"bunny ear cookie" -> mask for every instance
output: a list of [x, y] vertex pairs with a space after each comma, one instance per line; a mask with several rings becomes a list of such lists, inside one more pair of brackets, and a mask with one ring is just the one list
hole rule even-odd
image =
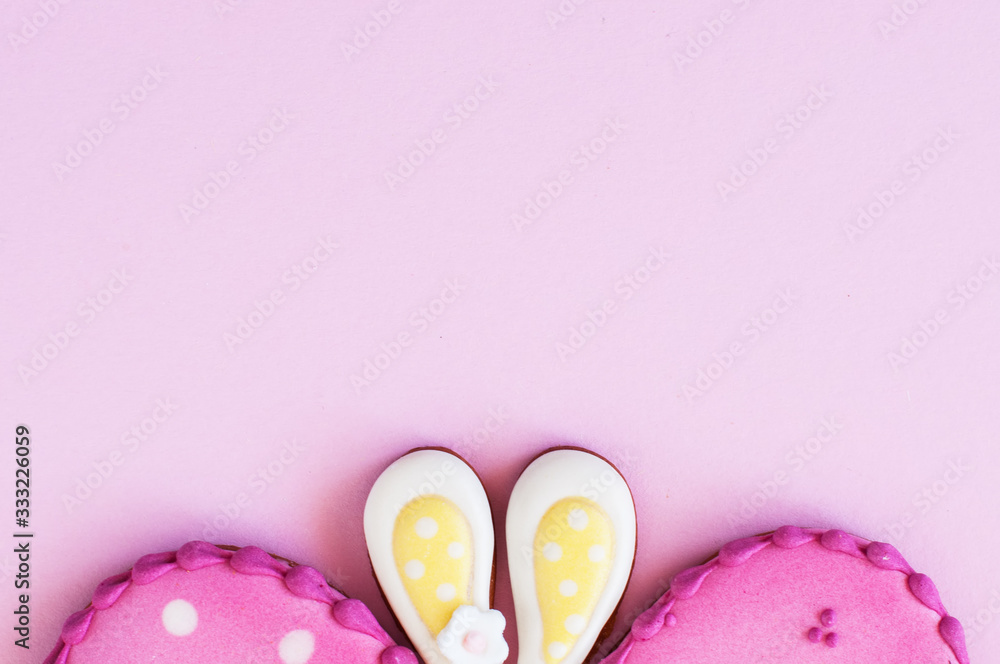
[[518, 626], [519, 664], [579, 664], [585, 660], [614, 614], [631, 575], [636, 543], [636, 515], [631, 493], [620, 473], [603, 458], [580, 449], [554, 449], [535, 459], [520, 476], [510, 498], [506, 523], [509, 565]]
[[724, 546], [713, 560], [675, 575], [669, 591], [637, 618], [624, 642], [601, 664], [672, 664], [676, 662], [727, 664], [766, 662], [777, 664], [853, 664], [864, 661], [885, 664], [969, 664], [962, 627], [945, 609], [930, 578], [914, 571], [893, 546], [856, 537], [839, 530], [805, 529], [787, 526], [769, 534], [737, 540]]
[[503, 637], [504, 616], [491, 608], [494, 567], [494, 530], [489, 502], [477, 475], [463, 460], [448, 451], [424, 448], [405, 455], [389, 466], [374, 483], [365, 507], [364, 530], [373, 570], [392, 611], [427, 664], [501, 664], [509, 653]]

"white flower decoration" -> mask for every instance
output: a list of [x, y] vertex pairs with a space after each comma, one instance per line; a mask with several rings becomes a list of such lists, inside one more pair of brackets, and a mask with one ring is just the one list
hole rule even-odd
[[471, 605], [461, 605], [454, 611], [449, 622], [437, 637], [438, 647], [443, 655], [453, 664], [502, 664], [508, 656], [509, 648], [503, 636], [506, 620], [498, 610], [481, 610]]

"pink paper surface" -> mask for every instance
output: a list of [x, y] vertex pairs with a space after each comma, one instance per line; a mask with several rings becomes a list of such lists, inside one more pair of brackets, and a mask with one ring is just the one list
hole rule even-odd
[[[935, 579], [948, 610], [966, 625], [972, 662], [1000, 662], [1000, 574], [995, 567], [1000, 501], [997, 390], [1000, 371], [1000, 228], [992, 198], [1000, 174], [997, 3], [721, 1], [672, 3], [556, 0], [517, 3], [177, 1], [145, 3], [13, 0], [0, 7], [3, 212], [0, 227], [0, 388], [5, 447], [0, 558], [0, 661], [37, 662], [52, 648], [64, 618], [87, 603], [95, 584], [152, 551], [172, 551], [189, 539], [258, 547], [319, 568], [346, 594], [366, 601], [394, 638], [400, 638], [371, 576], [361, 529], [364, 497], [379, 472], [399, 454], [422, 443], [458, 447], [485, 480], [498, 530], [497, 606], [507, 615], [513, 659], [517, 643], [503, 536], [504, 507], [517, 475], [534, 454], [555, 443], [583, 444], [616, 462], [634, 490], [639, 522], [638, 557], [612, 641], [678, 571], [707, 558], [728, 540], [785, 525], [836, 527], [897, 545], [913, 566]], [[17, 423], [31, 428], [31, 651], [13, 647], [13, 433]]]

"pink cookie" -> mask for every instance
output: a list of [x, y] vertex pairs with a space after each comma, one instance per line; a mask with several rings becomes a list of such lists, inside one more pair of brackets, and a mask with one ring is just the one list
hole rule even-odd
[[948, 615], [930, 578], [914, 572], [892, 545], [871, 542], [840, 531], [783, 527], [772, 533], [727, 543], [713, 560], [675, 575], [669, 591], [635, 621], [628, 636], [602, 664], [735, 663], [772, 662], [839, 664], [869, 662], [884, 664], [969, 664], [962, 627], [956, 619]]
[[256, 547], [228, 550], [197, 540], [183, 545], [178, 551], [144, 556], [127, 572], [104, 580], [94, 592], [91, 605], [69, 617], [63, 626], [60, 642], [43, 664], [134, 664], [202, 661], [220, 664], [324, 664], [328, 663], [417, 664], [413, 652], [395, 645], [361, 601], [347, 598], [329, 586], [316, 569], [282, 561]]

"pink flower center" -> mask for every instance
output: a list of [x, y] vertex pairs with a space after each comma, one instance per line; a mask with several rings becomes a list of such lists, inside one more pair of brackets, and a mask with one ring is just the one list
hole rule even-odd
[[481, 654], [486, 651], [487, 643], [486, 637], [483, 633], [476, 631], [470, 631], [465, 636], [462, 643], [464, 649], [468, 652], [474, 654]]

